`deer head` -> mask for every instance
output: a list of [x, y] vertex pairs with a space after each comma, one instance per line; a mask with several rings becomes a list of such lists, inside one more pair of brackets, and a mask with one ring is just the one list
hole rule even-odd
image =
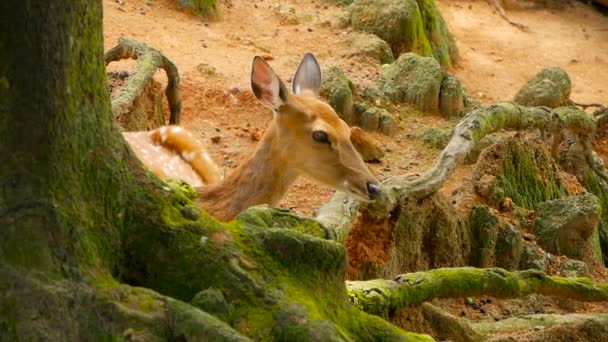
[[251, 76], [252, 90], [261, 103], [273, 110], [274, 118], [267, 134], [272, 134], [272, 154], [267, 158], [275, 158], [274, 162], [281, 160], [285, 170], [293, 170], [299, 174], [303, 174], [329, 187], [346, 192], [357, 199], [365, 201], [373, 200], [380, 192], [380, 184], [370, 172], [350, 140], [350, 128], [329, 105], [317, 96], [321, 83], [321, 71], [317, 60], [311, 53], [307, 53], [301, 62], [293, 80], [293, 94], [290, 94], [284, 84], [265, 60], [260, 57], [254, 57]]

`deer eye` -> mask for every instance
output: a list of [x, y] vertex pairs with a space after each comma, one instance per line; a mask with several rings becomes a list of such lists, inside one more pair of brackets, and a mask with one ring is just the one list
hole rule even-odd
[[327, 133], [323, 131], [318, 130], [313, 132], [312, 136], [314, 140], [320, 143], [329, 144], [330, 144], [329, 138]]

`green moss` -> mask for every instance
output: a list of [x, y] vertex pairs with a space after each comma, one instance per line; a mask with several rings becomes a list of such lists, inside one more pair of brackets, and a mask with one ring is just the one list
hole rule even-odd
[[501, 189], [504, 196], [512, 199], [515, 204], [528, 208], [533, 208], [539, 203], [559, 198], [567, 195], [567, 193], [560, 180], [557, 167], [553, 161], [543, 150], [526, 146], [522, 146], [516, 142], [510, 141], [507, 145], [505, 155], [503, 159], [501, 174], [497, 179], [497, 186]]
[[433, 147], [439, 149], [443, 149], [447, 144], [450, 138], [448, 133], [439, 129], [435, 128], [426, 128], [416, 134], [416, 138]]
[[608, 231], [608, 186], [593, 170], [589, 170], [585, 176], [584, 182], [585, 188], [596, 196], [600, 202], [601, 210], [601, 222], [600, 222], [598, 235], [595, 241], [595, 247], [597, 255], [602, 255], [603, 264], [608, 266], [608, 236], [604, 236]]

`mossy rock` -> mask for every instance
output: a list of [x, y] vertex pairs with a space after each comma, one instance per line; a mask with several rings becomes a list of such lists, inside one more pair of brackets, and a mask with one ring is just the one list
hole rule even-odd
[[546, 253], [539, 247], [535, 245], [524, 245], [519, 266], [519, 270], [525, 270], [532, 269], [539, 270], [544, 272], [549, 262], [549, 258]]
[[558, 67], [554, 67], [545, 69], [538, 73], [525, 84], [514, 97], [514, 102], [526, 106], [543, 106], [555, 108], [565, 105], [568, 102], [571, 90], [571, 82], [567, 73], [562, 69]]
[[352, 116], [353, 108], [353, 94], [354, 84], [339, 67], [331, 67], [323, 72], [323, 78], [321, 87], [319, 92], [321, 96], [327, 99], [336, 112], [343, 120], [349, 124], [354, 124]]
[[576, 278], [585, 277], [589, 277], [589, 267], [585, 262], [577, 260], [568, 259], [564, 263], [560, 265], [560, 275], [564, 277], [572, 277]]
[[448, 74], [442, 80], [439, 98], [439, 112], [442, 116], [451, 117], [459, 116], [464, 111], [464, 92], [460, 82], [454, 75]]
[[498, 219], [487, 205], [481, 205], [476, 207], [471, 211], [469, 219], [469, 229], [471, 236], [471, 264], [477, 267], [491, 267], [495, 265], [494, 252], [498, 234]]
[[191, 302], [192, 305], [206, 312], [219, 318], [224, 321], [227, 321], [230, 315], [234, 309], [232, 305], [227, 302], [221, 290], [213, 288], [210, 288], [205, 290], [201, 291], [195, 295]]
[[179, 9], [185, 11], [193, 13], [198, 15], [204, 18], [212, 17], [218, 14], [217, 0], [177, 0], [177, 5]]
[[600, 203], [597, 197], [589, 192], [579, 196], [572, 196], [541, 203], [537, 206], [536, 215], [533, 231], [539, 238], [538, 242], [541, 247], [554, 254], [565, 255], [572, 258], [594, 264], [599, 263], [601, 259], [601, 251], [597, 250], [597, 242], [599, 238], [598, 225], [600, 221], [601, 211]]
[[495, 248], [495, 252], [496, 266], [510, 270], [517, 270], [520, 264], [524, 244], [522, 236], [519, 230], [511, 224], [505, 224], [498, 233]]
[[364, 91], [364, 95], [369, 98], [386, 97], [396, 104], [408, 104], [419, 111], [431, 113], [437, 113], [439, 110], [439, 97], [443, 76], [440, 65], [435, 59], [428, 57], [424, 57], [411, 53], [402, 54], [393, 64], [385, 65], [381, 68], [379, 80]]
[[395, 57], [405, 52], [413, 52], [425, 56], [433, 57], [445, 67], [449, 66], [453, 61], [457, 53], [454, 41], [448, 31], [444, 20], [439, 11], [432, 0], [354, 0], [350, 8], [350, 21], [352, 26], [359, 30], [375, 34], [389, 44]]
[[368, 131], [378, 131], [387, 135], [392, 135], [397, 129], [397, 123], [394, 117], [386, 110], [366, 103], [367, 102], [359, 101], [354, 104], [353, 109], [352, 124], [360, 127]]
[[447, 144], [449, 140], [450, 136], [447, 132], [436, 128], [427, 128], [422, 130], [416, 134], [416, 138], [433, 147], [439, 149], [443, 149]]
[[478, 193], [495, 205], [499, 205], [507, 198], [511, 199], [516, 206], [532, 209], [539, 203], [566, 196], [567, 192], [563, 185], [563, 181], [559, 174], [559, 168], [546, 150], [544, 146], [532, 141], [524, 141], [518, 138], [509, 138], [486, 149], [482, 152], [475, 167], [474, 179]]
[[362, 32], [356, 32], [351, 35], [348, 40], [348, 44], [350, 45], [351, 49], [343, 53], [343, 55], [350, 56], [360, 56], [368, 59], [376, 63], [385, 64], [390, 64], [395, 60], [389, 45], [383, 40], [374, 34]]

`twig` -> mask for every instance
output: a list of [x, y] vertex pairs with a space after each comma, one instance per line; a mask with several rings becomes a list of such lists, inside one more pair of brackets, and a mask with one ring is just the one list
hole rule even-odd
[[512, 20], [507, 16], [506, 12], [500, 3], [499, 0], [491, 0], [491, 4], [499, 13], [504, 20], [505, 20], [510, 24], [516, 27], [525, 32], [529, 32], [530, 31], [529, 27], [520, 23], [516, 22]]

